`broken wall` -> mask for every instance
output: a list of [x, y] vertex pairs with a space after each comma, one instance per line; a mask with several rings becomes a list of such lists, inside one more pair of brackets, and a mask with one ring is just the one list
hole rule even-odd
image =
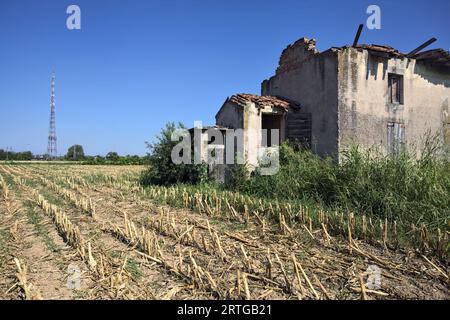
[[320, 54], [315, 47], [315, 41], [303, 38], [285, 49], [280, 59], [280, 64], [275, 75], [262, 83], [262, 95], [271, 95], [289, 99], [299, 102], [302, 107], [301, 112], [310, 112], [312, 117], [311, 130], [311, 146], [312, 150], [322, 156], [332, 156], [336, 158], [338, 153], [338, 65], [337, 52], [333, 48]]

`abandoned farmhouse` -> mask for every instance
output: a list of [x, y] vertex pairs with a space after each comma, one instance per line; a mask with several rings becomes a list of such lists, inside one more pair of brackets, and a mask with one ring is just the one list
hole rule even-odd
[[[289, 139], [322, 156], [330, 156], [338, 160], [340, 152], [353, 143], [364, 149], [377, 147], [386, 154], [397, 153], [403, 145], [420, 150], [427, 134], [433, 134], [450, 147], [450, 118], [449, 107], [450, 85], [450, 54], [442, 49], [421, 51], [420, 47], [407, 55], [389, 46], [371, 45], [357, 45], [331, 48], [323, 52], [316, 50], [316, 40], [303, 38], [288, 46], [282, 53], [275, 75], [261, 83], [261, 96], [250, 94], [236, 94], [228, 98], [216, 114], [216, 127], [224, 133], [228, 129], [242, 129], [245, 158], [248, 164], [258, 166], [258, 150]], [[262, 138], [261, 129], [279, 129], [279, 137], [266, 138]]]

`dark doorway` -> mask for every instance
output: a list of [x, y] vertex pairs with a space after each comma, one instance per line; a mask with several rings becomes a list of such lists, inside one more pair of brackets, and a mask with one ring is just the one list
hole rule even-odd
[[[281, 115], [267, 114], [262, 114], [262, 128], [263, 130], [261, 136], [262, 136], [261, 145], [264, 147], [271, 147], [274, 145], [279, 145], [280, 141], [279, 142], [281, 131], [281, 125], [282, 117]], [[278, 141], [273, 141], [273, 138], [270, 131], [270, 130], [275, 129], [279, 130], [278, 139]], [[264, 131], [265, 128], [268, 131]]]

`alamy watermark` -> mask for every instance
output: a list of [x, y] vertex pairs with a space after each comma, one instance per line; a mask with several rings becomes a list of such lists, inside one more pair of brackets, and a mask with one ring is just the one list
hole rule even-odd
[[365, 273], [367, 274], [367, 280], [365, 284], [365, 287], [371, 290], [377, 290], [381, 289], [381, 269], [376, 265], [369, 265]]
[[379, 6], [377, 5], [371, 5], [367, 7], [366, 13], [371, 15], [367, 18], [366, 24], [367, 28], [371, 30], [377, 29], [377, 30], [381, 29], [381, 10]]
[[71, 5], [67, 7], [66, 12], [66, 13], [70, 15], [67, 17], [66, 23], [66, 27], [70, 30], [75, 30], [73, 29], [80, 30], [81, 28], [81, 10], [79, 6], [77, 5]]
[[75, 290], [80, 288], [81, 284], [81, 271], [77, 264], [72, 263], [68, 265], [67, 272], [68, 275], [67, 280], [67, 288], [70, 289]]
[[174, 142], [178, 142], [173, 148], [171, 152], [171, 159], [174, 164], [197, 164], [206, 163], [211, 166], [218, 165], [251, 164], [259, 167], [260, 174], [265, 175], [273, 175], [277, 173], [279, 169], [279, 143], [280, 135], [278, 129], [245, 129], [247, 130], [212, 127], [203, 128], [201, 121], [196, 121], [193, 129], [189, 130], [185, 129], [177, 129], [172, 134], [170, 139]]

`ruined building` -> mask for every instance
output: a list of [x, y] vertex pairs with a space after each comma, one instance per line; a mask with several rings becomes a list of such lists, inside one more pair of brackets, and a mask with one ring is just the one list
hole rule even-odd
[[280, 129], [278, 142], [290, 139], [320, 155], [339, 159], [340, 152], [353, 143], [365, 148], [376, 146], [386, 154], [397, 153], [403, 145], [420, 150], [427, 133], [434, 134], [450, 147], [450, 115], [449, 111], [450, 79], [450, 54], [442, 49], [424, 51], [416, 50], [407, 55], [389, 46], [371, 45], [357, 45], [331, 48], [323, 52], [317, 51], [315, 40], [302, 38], [286, 48], [282, 54], [275, 75], [261, 83], [261, 96], [246, 94], [236, 94], [227, 99], [216, 115], [216, 125], [224, 128], [243, 129], [245, 154], [248, 163], [258, 165], [258, 149], [271, 146], [273, 141], [262, 139], [259, 129]]

